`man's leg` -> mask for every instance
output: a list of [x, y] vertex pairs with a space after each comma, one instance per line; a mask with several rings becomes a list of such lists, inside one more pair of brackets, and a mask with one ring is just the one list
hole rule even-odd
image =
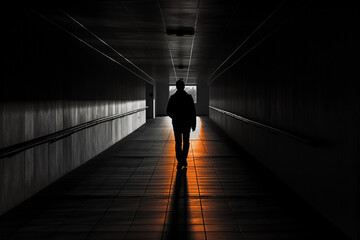
[[190, 145], [189, 141], [190, 135], [190, 128], [185, 128], [183, 132], [183, 161], [186, 162], [187, 157], [189, 149], [189, 145]]
[[174, 128], [175, 144], [176, 157], [179, 163], [180, 161], [181, 163], [182, 155], [182, 134], [181, 129], [177, 128], [174, 127]]

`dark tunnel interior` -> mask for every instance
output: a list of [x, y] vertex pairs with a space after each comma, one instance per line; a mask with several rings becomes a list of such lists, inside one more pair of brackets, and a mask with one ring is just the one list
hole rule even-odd
[[[345, 2], [219, 0], [117, 0], [61, 1], [57, 0], [25, 1], [9, 3], [2, 11], [3, 38], [0, 115], [0, 239], [9, 239], [292, 239], [319, 239], [323, 238], [360, 239], [359, 90], [358, 84], [359, 42], [357, 31], [359, 14], [355, 3]], [[187, 170], [176, 171], [175, 142], [170, 119], [166, 112], [170, 87], [180, 78], [189, 86], [197, 86], [196, 108], [198, 127], [191, 135]]]

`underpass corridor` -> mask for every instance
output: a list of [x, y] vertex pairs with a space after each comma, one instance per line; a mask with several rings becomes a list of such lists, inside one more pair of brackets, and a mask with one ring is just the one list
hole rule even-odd
[[207, 117], [197, 117], [197, 130], [191, 133], [191, 142], [187, 169], [177, 170], [176, 165], [174, 137], [170, 117], [158, 117], [149, 121], [131, 134], [86, 163], [58, 180], [37, 194], [0, 217], [0, 240], [31, 239], [86, 240], [155, 239], [191, 239], [202, 240], [239, 239], [246, 240], [269, 239], [344, 239], [341, 234], [301, 200], [263, 167], [258, 164], [239, 147], [228, 139]]

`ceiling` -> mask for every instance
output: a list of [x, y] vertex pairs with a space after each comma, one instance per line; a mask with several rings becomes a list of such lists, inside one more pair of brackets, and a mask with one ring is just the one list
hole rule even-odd
[[54, 1], [32, 6], [34, 11], [97, 51], [126, 68], [138, 76], [151, 83], [172, 83], [181, 78], [188, 84], [207, 83], [218, 73], [223, 63], [237, 51], [248, 38], [280, 5], [282, 1], [236, 0], [106, 0], [66, 1], [54, 0]]

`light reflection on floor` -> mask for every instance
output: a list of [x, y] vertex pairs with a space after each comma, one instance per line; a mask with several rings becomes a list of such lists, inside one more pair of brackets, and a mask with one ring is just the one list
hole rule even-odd
[[[174, 168], [176, 163], [174, 158], [175, 163], [172, 170], [176, 176], [172, 183], [169, 205], [165, 230], [163, 235], [164, 239], [221, 239], [223, 235], [228, 239], [242, 239], [242, 236], [234, 218], [231, 213], [231, 207], [228, 201], [221, 199], [225, 197], [224, 190], [214, 169], [205, 144], [202, 138], [204, 131], [201, 117], [197, 117], [197, 127], [195, 131], [191, 131], [190, 140], [190, 148], [188, 158], [188, 169], [179, 171]], [[173, 146], [167, 146], [173, 149], [171, 154], [175, 155], [175, 146], [174, 137], [170, 136]], [[230, 150], [227, 155], [237, 155], [230, 149], [225, 150]], [[209, 132], [209, 137], [214, 133]], [[213, 139], [219, 139], [216, 135]], [[228, 214], [224, 216], [224, 212]]]
[[286, 200], [290, 207], [284, 205], [285, 195], [280, 195], [272, 189], [271, 181], [246, 161], [246, 157], [232, 147], [213, 129], [208, 118], [197, 118], [197, 130], [191, 133], [191, 144], [188, 157], [188, 166], [186, 170], [176, 171], [175, 144], [170, 118], [162, 117], [150, 121], [143, 127], [78, 169], [70, 173], [47, 189], [7, 215], [0, 217], [0, 239], [32, 239], [41, 240], [56, 239], [60, 240], [75, 239], [83, 240], [156, 239], [194, 239], [198, 240], [241, 239], [334, 239], [335, 234], [313, 215], [300, 216], [303, 212], [301, 206]]

